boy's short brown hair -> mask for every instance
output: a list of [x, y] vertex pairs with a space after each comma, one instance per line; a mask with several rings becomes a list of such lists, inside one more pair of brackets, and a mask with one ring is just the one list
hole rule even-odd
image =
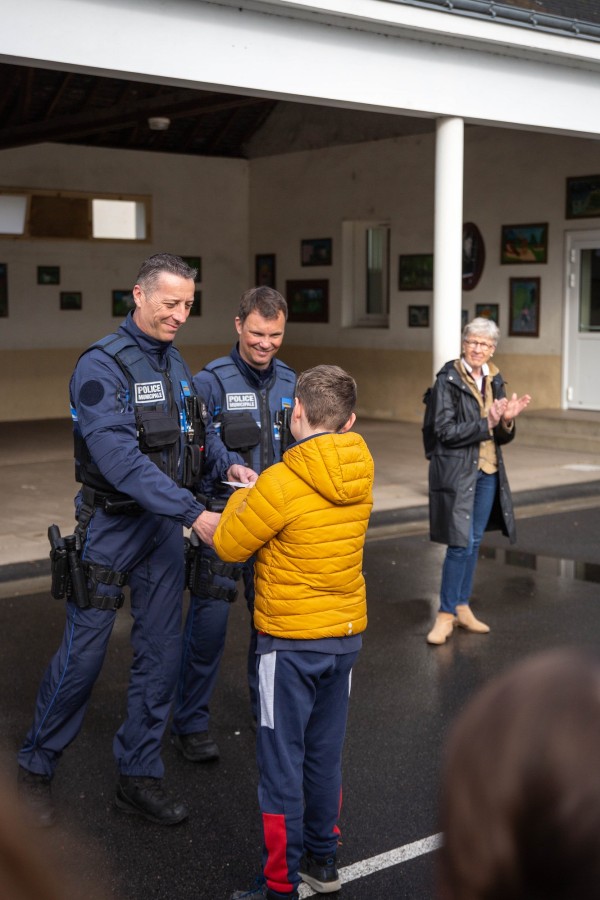
[[301, 373], [298, 377], [295, 394], [297, 398], [303, 405], [309, 425], [313, 428], [321, 427], [327, 431], [337, 432], [345, 425], [355, 408], [357, 396], [357, 385], [352, 376], [340, 367], [333, 365], [319, 365]]

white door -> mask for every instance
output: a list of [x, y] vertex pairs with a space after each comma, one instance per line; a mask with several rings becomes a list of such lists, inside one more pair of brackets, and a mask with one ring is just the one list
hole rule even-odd
[[569, 409], [600, 410], [600, 231], [567, 232], [567, 282], [565, 368], [566, 404]]

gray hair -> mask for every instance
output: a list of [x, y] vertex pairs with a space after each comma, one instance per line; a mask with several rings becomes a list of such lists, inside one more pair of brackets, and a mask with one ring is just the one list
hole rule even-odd
[[168, 253], [159, 253], [148, 258], [142, 263], [135, 282], [149, 294], [153, 294], [161, 275], [166, 272], [182, 278], [195, 281], [197, 274], [197, 269], [190, 267], [181, 257]]
[[472, 336], [482, 336], [488, 338], [496, 346], [500, 338], [500, 331], [497, 325], [492, 319], [481, 317], [477, 317], [472, 320], [464, 327], [462, 337], [463, 342]]

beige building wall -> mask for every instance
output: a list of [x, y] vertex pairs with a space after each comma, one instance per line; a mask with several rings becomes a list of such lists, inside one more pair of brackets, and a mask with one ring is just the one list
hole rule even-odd
[[[119, 320], [112, 317], [111, 291], [132, 289], [141, 260], [155, 252], [166, 251], [202, 258], [203, 316], [191, 319], [187, 326], [188, 337], [201, 343], [209, 330], [213, 340], [225, 339], [229, 334], [222, 313], [247, 285], [248, 215], [248, 163], [244, 161], [47, 144], [0, 152], [0, 188], [31, 188], [117, 195], [142, 195], [151, 197], [152, 210], [151, 239], [143, 242], [128, 240], [26, 240], [0, 236], [0, 261], [8, 265], [9, 297], [9, 318], [0, 319], [0, 347], [4, 350], [82, 348], [115, 328]], [[38, 265], [60, 265], [60, 285], [37, 285], [36, 280]], [[60, 311], [59, 291], [82, 291], [82, 311]]]
[[[279, 354], [284, 361], [299, 371], [324, 362], [342, 366], [353, 374], [358, 383], [358, 415], [367, 418], [419, 422], [423, 415], [422, 396], [425, 388], [431, 381], [431, 356], [430, 352], [403, 350], [378, 350], [324, 346], [295, 345], [287, 341]], [[69, 418], [68, 387], [70, 376], [82, 348], [66, 348], [59, 350], [4, 351], [0, 357], [0, 376], [3, 388], [0, 421], [20, 421]], [[508, 390], [521, 394], [529, 390], [534, 397], [535, 409], [555, 408], [553, 402], [560, 390], [560, 358], [556, 356], [529, 356], [498, 353], [497, 361], [508, 384]], [[180, 349], [193, 371], [197, 371], [212, 359], [229, 352], [234, 337], [228, 343], [203, 345], [179, 343]]]
[[[423, 134], [242, 161], [125, 152], [53, 144], [0, 152], [0, 186], [152, 195], [153, 236], [152, 243], [0, 240], [0, 261], [8, 265], [9, 317], [0, 319], [0, 421], [68, 417], [68, 381], [79, 352], [119, 324], [111, 315], [111, 290], [131, 288], [141, 259], [161, 250], [202, 257], [202, 315], [187, 322], [179, 343], [193, 370], [231, 347], [235, 335], [233, 323], [238, 297], [254, 280], [254, 254], [276, 253], [278, 288], [285, 293], [286, 280], [319, 276], [330, 281], [330, 314], [328, 324], [289, 324], [281, 357], [299, 370], [319, 362], [335, 362], [351, 370], [359, 384], [359, 415], [375, 418], [420, 421], [424, 388], [431, 382], [431, 328], [408, 328], [408, 305], [433, 303], [432, 293], [398, 291], [398, 255], [433, 252], [434, 135]], [[476, 223], [486, 244], [486, 263], [479, 286], [463, 296], [463, 307], [472, 318], [476, 303], [499, 303], [502, 338], [496, 358], [512, 391], [532, 393], [536, 408], [560, 408], [562, 401], [561, 371], [563, 349], [565, 232], [600, 227], [600, 220], [565, 220], [565, 178], [597, 172], [599, 150], [593, 141], [490, 128], [466, 128], [464, 220]], [[350, 316], [342, 301], [342, 223], [361, 219], [388, 221], [391, 228], [391, 284], [388, 329], [343, 326]], [[500, 265], [500, 225], [549, 222], [548, 264]], [[540, 337], [508, 337], [508, 285], [510, 276], [541, 277]], [[319, 268], [300, 266], [300, 240], [319, 237], [333, 238], [333, 265]], [[37, 265], [60, 265], [61, 286], [36, 285]], [[59, 290], [83, 291], [82, 311], [59, 311]]]
[[[251, 246], [256, 252], [277, 254], [278, 285], [284, 292], [286, 279], [328, 278], [330, 282], [330, 319], [328, 324], [289, 324], [284, 351], [287, 360], [301, 367], [319, 360], [322, 351], [331, 360], [347, 366], [359, 380], [361, 414], [373, 417], [420, 421], [424, 386], [432, 382], [431, 328], [408, 328], [408, 305], [433, 305], [433, 292], [407, 292], [398, 290], [398, 259], [401, 254], [432, 253], [433, 241], [435, 136], [424, 134], [343, 147], [335, 147], [252, 161], [250, 195]], [[475, 314], [477, 304], [498, 303], [501, 339], [495, 359], [513, 391], [532, 394], [536, 408], [560, 408], [563, 403], [562, 370], [565, 291], [565, 237], [568, 230], [600, 229], [600, 219], [570, 220], [565, 219], [566, 177], [598, 171], [598, 147], [594, 141], [493, 128], [467, 127], [465, 137], [464, 221], [474, 222], [482, 233], [487, 253], [483, 275], [474, 290], [463, 292], [463, 309], [470, 320]], [[342, 222], [356, 220], [387, 220], [391, 228], [391, 281], [389, 327], [385, 329], [344, 327], [348, 312], [343, 306], [341, 248]], [[548, 222], [548, 259], [546, 264], [500, 264], [501, 225]], [[511, 277], [538, 277], [542, 280], [539, 337], [509, 337], [509, 281]], [[301, 238], [333, 236], [333, 266], [307, 269], [300, 264]], [[460, 353], [460, 334], [456, 334], [456, 354]]]

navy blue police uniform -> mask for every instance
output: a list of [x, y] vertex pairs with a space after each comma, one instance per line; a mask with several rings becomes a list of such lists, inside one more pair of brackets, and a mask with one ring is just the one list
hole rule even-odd
[[[237, 459], [257, 472], [280, 460], [289, 436], [289, 416], [293, 403], [296, 377], [292, 369], [276, 358], [265, 371], [254, 369], [243, 360], [236, 345], [228, 356], [214, 360], [193, 378], [194, 391], [205, 400], [209, 415], [222, 442], [229, 451], [240, 455]], [[199, 578], [190, 594], [190, 602], [185, 625], [182, 661], [175, 701], [172, 728], [174, 734], [183, 735], [207, 732], [209, 724], [209, 706], [224, 649], [230, 605], [237, 595], [236, 582], [241, 573], [244, 584], [246, 601], [251, 614], [254, 607], [254, 558], [241, 565], [224, 564], [212, 548], [200, 542], [197, 555]], [[256, 635], [252, 622], [248, 658], [248, 681], [253, 718], [257, 712]], [[201, 486], [216, 506], [226, 501], [232, 490], [222, 486], [215, 471], [207, 470]]]
[[184, 566], [182, 526], [190, 526], [205, 508], [183, 484], [192, 485], [199, 475], [203, 448], [213, 467], [223, 455], [223, 447], [210, 426], [205, 433], [201, 405], [194, 402], [191, 373], [174, 346], [141, 332], [130, 313], [117, 332], [89, 348], [79, 359], [71, 379], [70, 392], [74, 423], [76, 478], [83, 484], [76, 498], [77, 529], [86, 598], [69, 596], [66, 605], [66, 624], [61, 645], [44, 674], [37, 698], [34, 720], [18, 756], [20, 767], [51, 778], [61, 754], [80, 731], [93, 686], [102, 666], [118, 608], [123, 604], [123, 584], [129, 584], [132, 622], [131, 641], [133, 652], [125, 720], [114, 737], [113, 750], [121, 776], [163, 778], [161, 743], [170, 712], [180, 662]]

